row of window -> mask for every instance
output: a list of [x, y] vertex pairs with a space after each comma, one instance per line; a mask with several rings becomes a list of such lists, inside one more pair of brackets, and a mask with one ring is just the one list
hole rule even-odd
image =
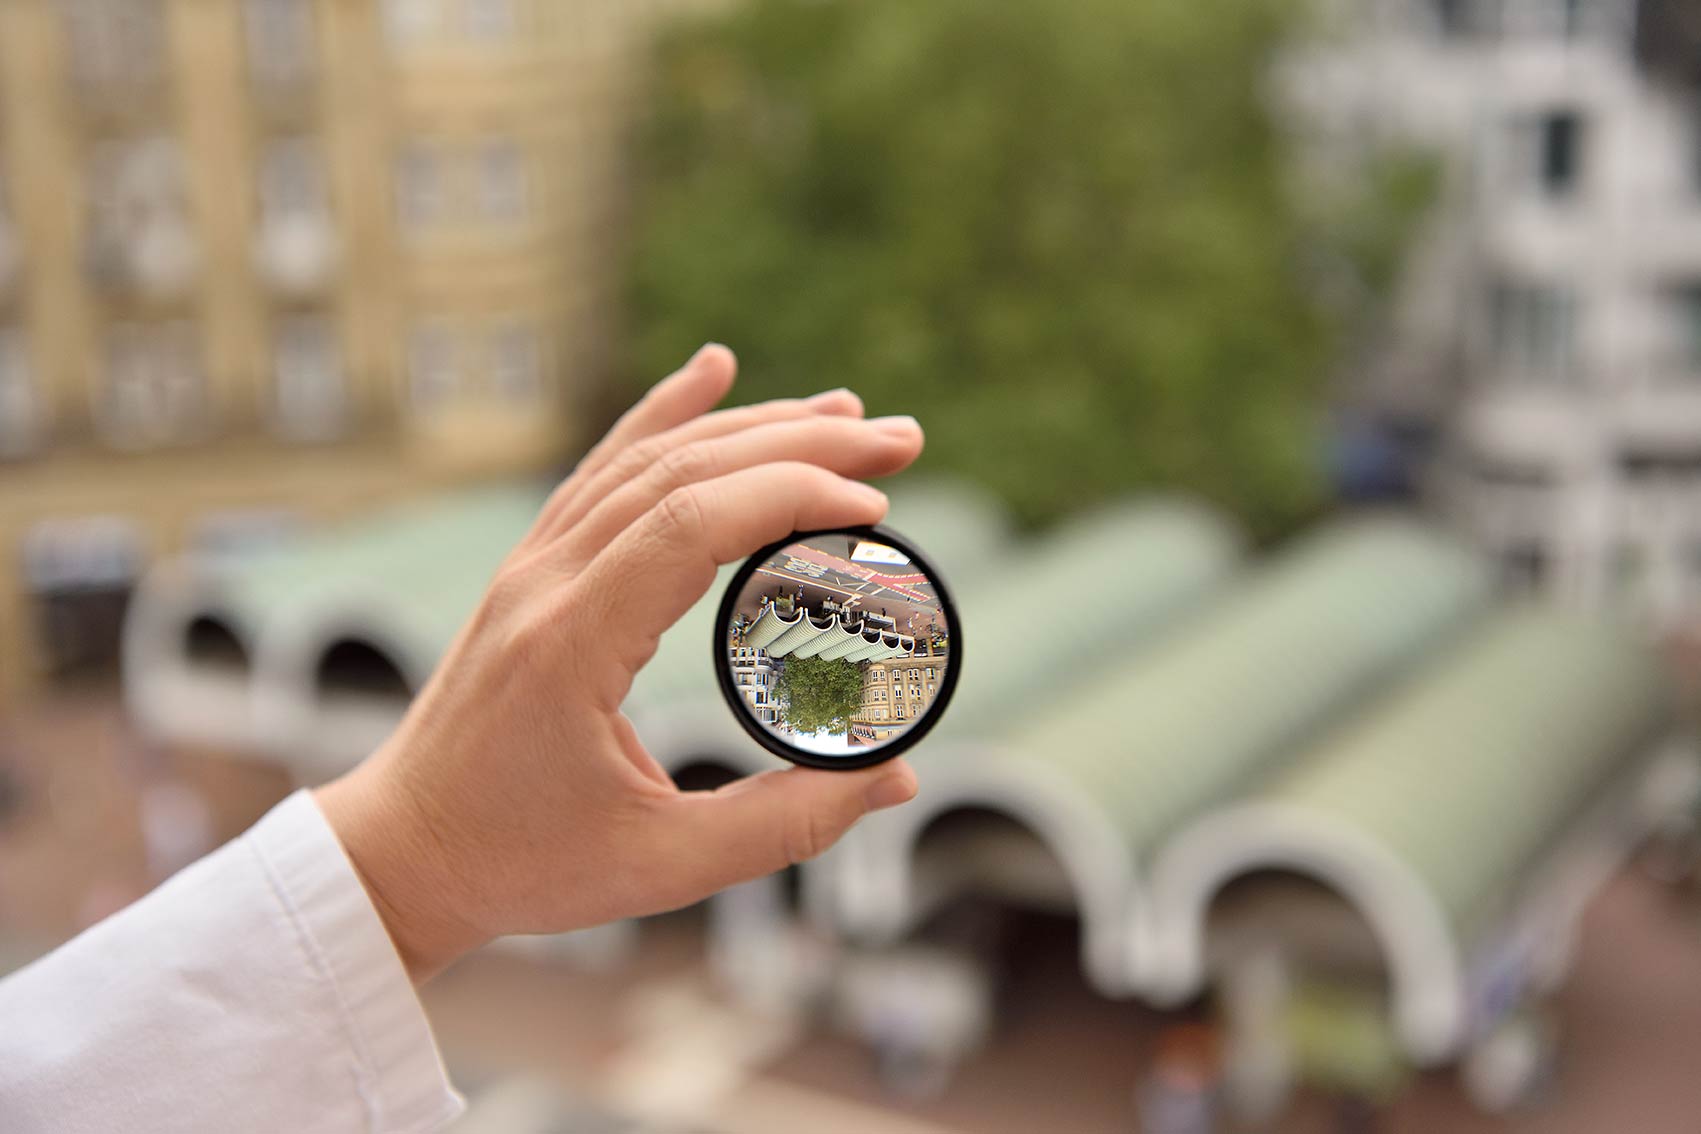
[[384, 17], [386, 33], [393, 46], [403, 49], [437, 40], [456, 39], [475, 42], [498, 43], [513, 39], [521, 29], [519, 0], [384, 0]]
[[[115, 445], [145, 447], [193, 440], [210, 426], [210, 401], [199, 335], [192, 321], [174, 320], [154, 323], [124, 322], [110, 328], [102, 360], [103, 384], [93, 408], [96, 425]], [[513, 319], [488, 327], [467, 328], [435, 323], [424, 325], [411, 337], [408, 362], [410, 399], [418, 413], [429, 414], [469, 399], [497, 401], [521, 407], [534, 406], [542, 397], [543, 363], [538, 331], [531, 323]], [[342, 434], [350, 424], [351, 406], [346, 374], [333, 321], [326, 315], [310, 314], [281, 318], [274, 329], [269, 419], [277, 434], [294, 440], [327, 440]], [[45, 430], [46, 412], [21, 331], [0, 326], [0, 457], [23, 455], [38, 447]]]
[[[1489, 344], [1497, 370], [1507, 375], [1565, 385], [1578, 381], [1581, 374], [1579, 331], [1583, 316], [1582, 304], [1574, 289], [1563, 284], [1502, 281], [1491, 288], [1488, 307]], [[1647, 332], [1645, 366], [1654, 377], [1701, 376], [1701, 280], [1669, 284], [1656, 293]]]
[[[935, 692], [936, 686], [930, 682], [925, 685], [897, 686], [892, 687], [891, 696], [894, 701], [901, 700], [905, 695], [914, 700], [920, 700], [925, 697], [930, 699]], [[868, 690], [867, 701], [871, 703], [884, 703], [887, 699], [887, 690], [885, 686], [875, 686]]]
[[[83, 89], [117, 95], [158, 84], [167, 72], [169, 29], [163, 0], [58, 0], [63, 16], [69, 71]], [[314, 0], [241, 0], [245, 46], [252, 80], [265, 87], [296, 87], [310, 80], [317, 71], [318, 31], [314, 17]], [[522, 28], [520, 0], [384, 0], [383, 24], [389, 41], [400, 50], [442, 38], [494, 44], [516, 40]]]
[[[530, 180], [525, 148], [511, 138], [491, 137], [463, 147], [411, 142], [397, 156], [394, 169], [397, 216], [406, 230], [417, 231], [452, 221], [479, 224], [514, 224], [530, 215]], [[149, 136], [102, 141], [90, 150], [86, 183], [94, 241], [132, 244], [150, 226], [165, 221], [184, 222], [189, 210], [187, 176], [180, 145], [168, 136]], [[319, 142], [305, 135], [272, 139], [261, 150], [255, 176], [262, 227], [304, 219], [328, 221], [331, 210], [327, 175]]]
[[532, 405], [541, 398], [544, 366], [542, 342], [535, 326], [527, 320], [513, 320], [488, 328], [466, 328], [445, 322], [428, 322], [417, 327], [409, 338], [407, 362], [411, 403], [418, 412], [430, 413], [466, 398], [494, 400], [520, 406]]
[[1624, 1], [1600, 0], [1431, 0], [1434, 25], [1439, 35], [1448, 40], [1459, 40], [1521, 36], [1576, 38], [1604, 24], [1615, 8], [1622, 9]]
[[[163, 0], [57, 0], [62, 13], [69, 72], [80, 88], [117, 97], [158, 84], [168, 72], [168, 22]], [[317, 55], [313, 0], [241, 0], [245, 46], [253, 79], [261, 85], [296, 85], [313, 76]]]
[[512, 139], [490, 137], [469, 147], [417, 142], [408, 144], [397, 157], [395, 168], [396, 212], [403, 230], [416, 233], [449, 223], [474, 224], [514, 224], [524, 220], [531, 211], [530, 177], [524, 148]]

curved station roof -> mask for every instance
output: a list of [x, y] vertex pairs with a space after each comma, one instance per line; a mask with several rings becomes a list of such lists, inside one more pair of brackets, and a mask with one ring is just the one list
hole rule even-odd
[[[1485, 969], [1567, 938], [1584, 900], [1647, 825], [1630, 803], [1663, 752], [1694, 766], [1674, 735], [1665, 673], [1647, 646], [1622, 628], [1543, 610], [1504, 607], [1487, 563], [1418, 521], [1388, 515], [1341, 519], [1249, 563], [1237, 528], [1196, 503], [1154, 498], [1097, 510], [1036, 539], [1014, 539], [1004, 513], [981, 492], [947, 486], [908, 486], [893, 493], [892, 525], [925, 549], [956, 594], [963, 627], [953, 637], [949, 664], [962, 666], [955, 702], [936, 733], [912, 755], [924, 789], [914, 803], [870, 817], [805, 877], [808, 908], [831, 925], [872, 937], [901, 935], [950, 896], [959, 875], [930, 873], [926, 848], [946, 813], [990, 809], [1056, 862], [1082, 921], [1083, 967], [1101, 991], [1173, 1003], [1206, 983], [1211, 904], [1231, 880], [1265, 870], [1308, 875], [1348, 902], [1372, 929], [1390, 972], [1395, 1030], [1412, 1059], [1438, 1059], [1458, 1049], [1482, 1008], [1471, 999]], [[163, 738], [262, 749], [316, 779], [354, 762], [393, 725], [403, 701], [372, 702], [351, 715], [315, 688], [326, 653], [339, 642], [363, 643], [417, 688], [543, 500], [539, 490], [464, 493], [253, 556], [170, 565], [147, 581], [126, 629], [126, 691], [142, 722]], [[718, 701], [713, 620], [731, 568], [661, 641], [625, 704], [647, 747], [670, 771], [707, 762], [740, 774], [771, 765]], [[771, 655], [871, 660], [908, 654], [914, 639], [837, 614], [794, 613], [767, 605], [743, 639]], [[250, 659], [245, 673], [201, 669], [188, 646], [196, 619], [222, 623]], [[986, 869], [1024, 872], [1005, 847]]]

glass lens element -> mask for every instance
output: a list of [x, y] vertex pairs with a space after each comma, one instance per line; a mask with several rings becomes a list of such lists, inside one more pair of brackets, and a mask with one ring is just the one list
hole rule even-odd
[[772, 738], [819, 761], [862, 759], [902, 736], [933, 711], [951, 661], [951, 630], [938, 584], [904, 551], [871, 534], [845, 533], [803, 536], [756, 563], [730, 605], [725, 632], [726, 661], [741, 710], [757, 721]]

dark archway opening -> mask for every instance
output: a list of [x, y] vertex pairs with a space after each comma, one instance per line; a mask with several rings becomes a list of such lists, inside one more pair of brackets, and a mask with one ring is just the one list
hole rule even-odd
[[369, 642], [357, 639], [342, 639], [335, 642], [323, 653], [315, 674], [316, 690], [321, 698], [355, 697], [406, 701], [412, 696], [413, 690], [399, 667], [389, 654]]
[[1207, 970], [1215, 973], [1252, 950], [1277, 950], [1291, 964], [1323, 978], [1386, 986], [1386, 961], [1375, 931], [1354, 903], [1334, 888], [1310, 875], [1280, 868], [1255, 869], [1228, 880], [1212, 897], [1203, 933]]
[[226, 621], [214, 615], [202, 614], [191, 620], [184, 629], [183, 653], [193, 667], [232, 672], [246, 671], [250, 665], [250, 657], [245, 645]]
[[1015, 908], [1074, 917], [1078, 910], [1078, 895], [1063, 863], [1033, 828], [1002, 810], [968, 805], [947, 811], [932, 819], [917, 836], [913, 853], [915, 898], [929, 906], [959, 896], [990, 898]]

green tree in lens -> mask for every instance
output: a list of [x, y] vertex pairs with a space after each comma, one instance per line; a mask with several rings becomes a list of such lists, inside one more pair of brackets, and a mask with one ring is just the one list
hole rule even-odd
[[[1284, 530], [1319, 508], [1324, 492], [1322, 427], [1327, 383], [1340, 362], [1341, 318], [1340, 266], [1358, 252], [1385, 257], [1399, 209], [1302, 193], [1268, 99], [1270, 55], [1296, 27], [1297, 6], [1285, 0], [813, 0], [748, 0], [709, 22], [683, 25], [661, 47], [652, 116], [643, 134], [631, 262], [632, 336], [623, 372], [634, 385], [666, 370], [706, 338], [733, 343], [743, 362], [738, 396], [746, 401], [849, 384], [875, 412], [916, 412], [928, 430], [927, 472], [963, 474], [994, 489], [1030, 524], [1135, 488], [1188, 488], [1235, 510], [1266, 535]], [[1383, 280], [1363, 271], [1355, 279], [1372, 290]], [[1385, 179], [1365, 178], [1364, 193], [1379, 192]], [[1348, 225], [1339, 241], [1323, 221]]]
[[857, 663], [813, 657], [803, 658], [786, 658], [775, 686], [775, 699], [787, 724], [802, 733], [826, 732], [840, 736], [848, 731], [851, 719], [861, 707], [863, 682], [861, 671]]

